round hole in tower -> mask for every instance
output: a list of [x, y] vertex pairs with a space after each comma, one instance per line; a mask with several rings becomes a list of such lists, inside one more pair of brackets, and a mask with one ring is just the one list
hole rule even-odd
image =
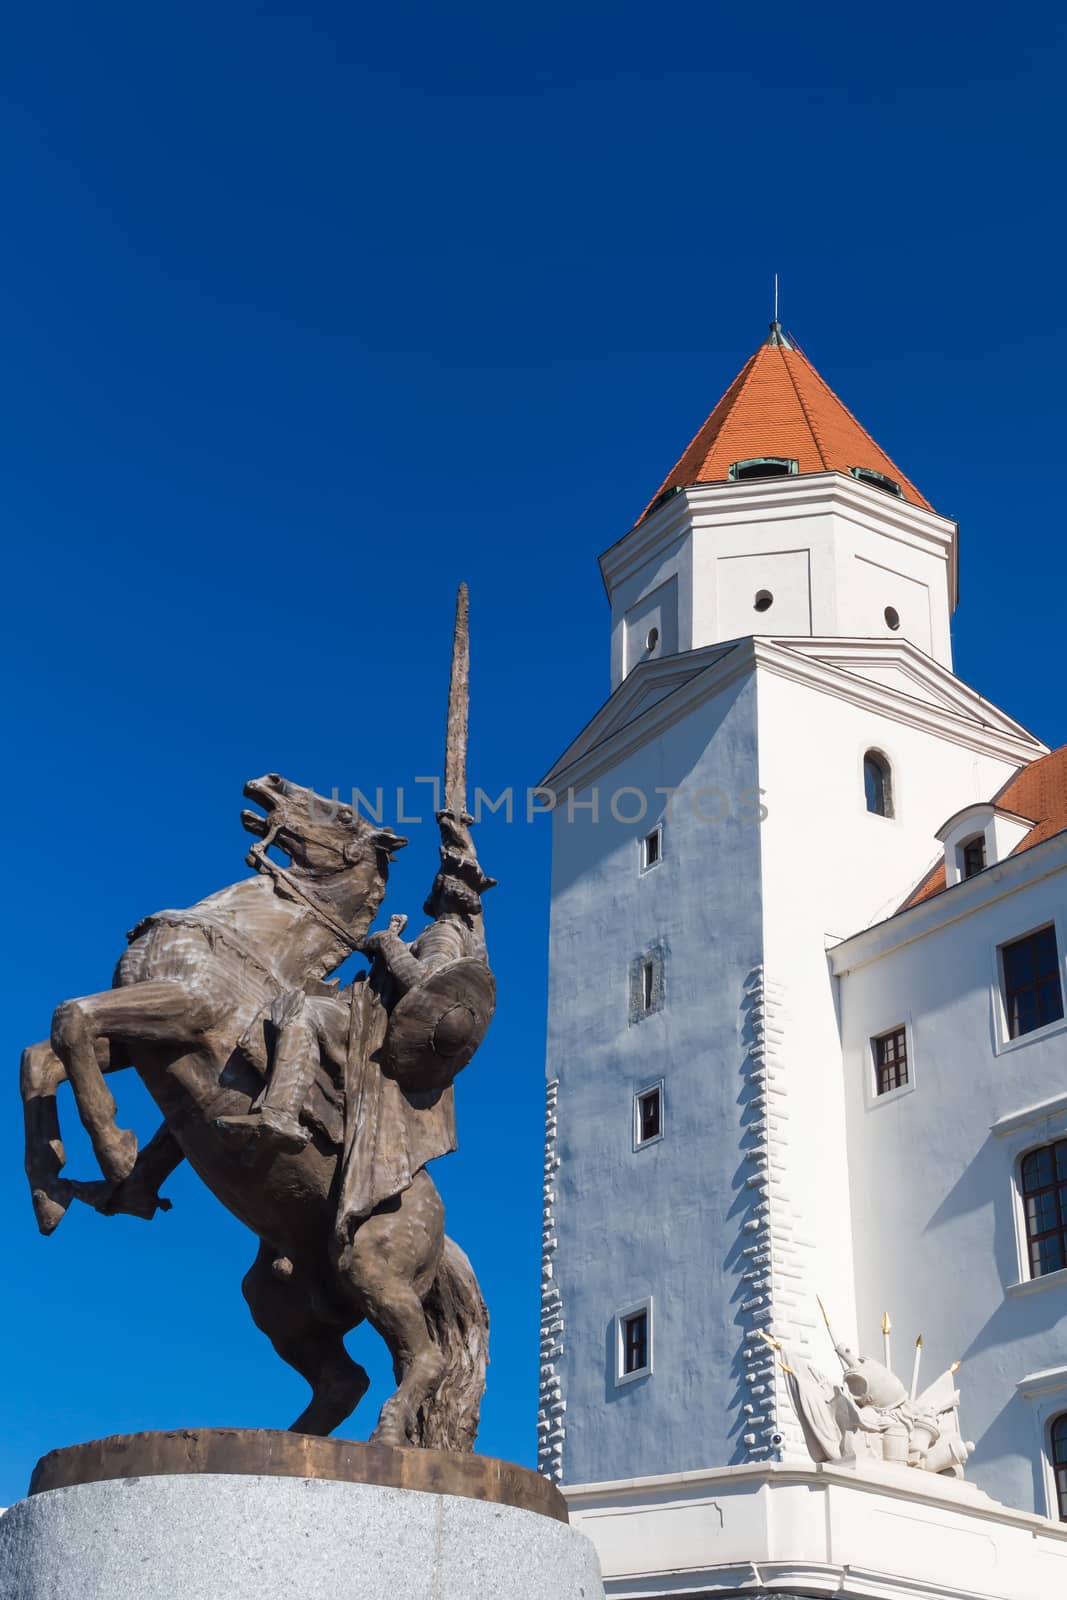
[[755, 596], [754, 601], [754, 609], [758, 612], [762, 613], [768, 611], [772, 605], [774, 597], [770, 591], [764, 590], [759, 590]]
[[901, 620], [898, 611], [892, 606], [886, 606], [884, 613], [885, 621], [889, 628], [895, 631], [899, 629], [901, 624]]
[[646, 651], [651, 652], [655, 650], [659, 642], [660, 635], [658, 627], [653, 626], [648, 631], [646, 636], [645, 645]]

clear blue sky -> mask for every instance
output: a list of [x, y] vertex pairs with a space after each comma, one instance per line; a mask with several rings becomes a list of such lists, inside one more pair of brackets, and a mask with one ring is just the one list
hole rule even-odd
[[[18, 1048], [46, 1034], [57, 1001], [107, 986], [127, 927], [153, 908], [187, 904], [242, 874], [241, 781], [271, 767], [318, 787], [396, 785], [438, 766], [452, 594], [458, 577], [471, 581], [474, 627], [473, 777], [490, 791], [534, 781], [605, 696], [609, 654], [596, 554], [622, 533], [767, 328], [773, 271], [782, 274], [782, 317], [823, 374], [933, 502], [962, 523], [963, 600], [955, 632], [959, 673], [1055, 745], [1067, 737], [1062, 687], [1063, 447], [1067, 432], [1061, 358], [1063, 19], [1052, 7], [593, 5], [400, 7], [70, 3], [7, 10], [1, 71], [0, 471], [6, 544], [6, 682], [10, 689], [1, 1204], [6, 1252], [0, 1342], [0, 1505], [18, 1496], [44, 1449], [108, 1432], [196, 1424], [287, 1425], [307, 1393], [250, 1323], [238, 1287], [255, 1245], [184, 1169], [170, 1183], [175, 1211], [149, 1225], [74, 1211], [51, 1241], [37, 1238], [21, 1170]], [[502, 882], [489, 907], [502, 1007], [487, 1044], [458, 1086], [461, 1151], [436, 1168], [454, 1234], [473, 1255], [495, 1318], [481, 1448], [529, 1464], [535, 1444], [548, 829], [485, 825], [483, 859]], [[422, 827], [394, 879], [393, 907], [417, 911], [434, 864], [434, 837]], [[352, 1427], [364, 1436], [386, 1391], [383, 1351], [366, 1331], [353, 1341], [377, 1381]], [[155, 1117], [132, 1074], [113, 1082], [124, 1117], [146, 1133]], [[67, 1102], [70, 1169], [90, 1169]]]

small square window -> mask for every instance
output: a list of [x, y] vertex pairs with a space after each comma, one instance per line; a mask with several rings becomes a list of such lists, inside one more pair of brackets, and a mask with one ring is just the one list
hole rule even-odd
[[1001, 948], [1005, 1011], [1009, 1038], [1014, 1039], [1063, 1018], [1064, 1010], [1055, 927], [1050, 925]]
[[650, 1374], [652, 1370], [652, 1302], [649, 1298], [619, 1312], [616, 1317], [616, 1383], [621, 1385]]
[[661, 1139], [663, 1135], [663, 1095], [662, 1082], [637, 1093], [634, 1098], [634, 1143], [635, 1149]]
[[663, 853], [662, 832], [662, 827], [658, 826], [641, 840], [640, 858], [641, 862], [641, 871], [645, 872], [656, 866], [661, 862]]
[[909, 1082], [906, 1027], [900, 1026], [874, 1038], [872, 1042], [876, 1079], [876, 1091], [879, 1096], [904, 1086]]

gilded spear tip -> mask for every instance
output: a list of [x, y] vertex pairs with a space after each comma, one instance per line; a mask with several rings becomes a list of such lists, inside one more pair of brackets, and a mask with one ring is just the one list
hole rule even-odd
[[953, 1374], [960, 1369], [962, 1362], [959, 1360], [954, 1361], [949, 1370], [950, 1374]]
[[892, 1330], [892, 1323], [888, 1312], [884, 1312], [882, 1320], [882, 1325], [881, 1330], [884, 1335], [888, 1335]]

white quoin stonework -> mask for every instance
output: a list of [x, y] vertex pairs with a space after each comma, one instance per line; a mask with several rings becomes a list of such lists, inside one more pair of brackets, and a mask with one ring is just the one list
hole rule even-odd
[[541, 1372], [538, 1423], [538, 1466], [540, 1471], [557, 1483], [561, 1478], [566, 1404], [563, 1395], [558, 1363], [563, 1353], [564, 1323], [562, 1301], [553, 1271], [553, 1262], [558, 1242], [555, 1236], [556, 1175], [560, 1161], [556, 1153], [558, 1081], [547, 1085], [542, 1252], [541, 1325]]
[[748, 1136], [746, 1158], [752, 1169], [745, 1181], [750, 1197], [750, 1211], [742, 1223], [741, 1257], [746, 1295], [741, 1306], [749, 1321], [744, 1337], [744, 1385], [741, 1395], [742, 1439], [750, 1459], [807, 1459], [807, 1450], [785, 1389], [784, 1374], [764, 1335], [808, 1351], [813, 1324], [808, 1306], [811, 1241], [805, 1236], [798, 1207], [792, 1196], [789, 1171], [789, 1088], [787, 1064], [787, 1012], [783, 991], [760, 971], [754, 973], [745, 993], [743, 1034], [748, 1040], [742, 1096]]
[[[1027, 1150], [1067, 1136], [1062, 1056], [1067, 1020], [1055, 1020], [1030, 1039], [1008, 1037], [1000, 950], [1014, 939], [1053, 925], [1064, 997], [1067, 985], [1067, 829], [1047, 838], [1041, 812], [997, 800], [1048, 747], [952, 672], [950, 621], [956, 598], [956, 527], [948, 518], [847, 475], [803, 466], [789, 477], [681, 484], [601, 558], [611, 609], [611, 694], [544, 778], [555, 794], [550, 945], [541, 1458], [600, 1551], [608, 1595], [623, 1597], [783, 1592], [932, 1600], [1035, 1600], [1067, 1583], [1067, 1531], [1060, 1530], [1047, 1430], [1067, 1406], [1067, 1271], [1030, 1279], [1018, 1172]], [[893, 1455], [815, 1463], [791, 1402], [784, 1358], [814, 1383], [837, 1364], [817, 1295], [842, 1346], [880, 1352], [882, 1312], [892, 1313], [895, 1376], [907, 1383], [916, 1334], [923, 1333], [927, 1382], [959, 1359], [966, 1484], [941, 1478], [914, 1430], [916, 1470]], [[910, 1081], [878, 1094], [875, 1040], [905, 1030]], [[648, 1361], [625, 1373], [619, 1332], [638, 1307], [647, 1310]], [[635, 1137], [635, 1102], [658, 1084], [662, 1126], [652, 1140]], [[961, 883], [962, 847], [982, 832], [987, 870]], [[947, 864], [949, 889], [902, 912], [917, 886]], [[793, 446], [768, 439], [762, 456], [791, 458]]]

